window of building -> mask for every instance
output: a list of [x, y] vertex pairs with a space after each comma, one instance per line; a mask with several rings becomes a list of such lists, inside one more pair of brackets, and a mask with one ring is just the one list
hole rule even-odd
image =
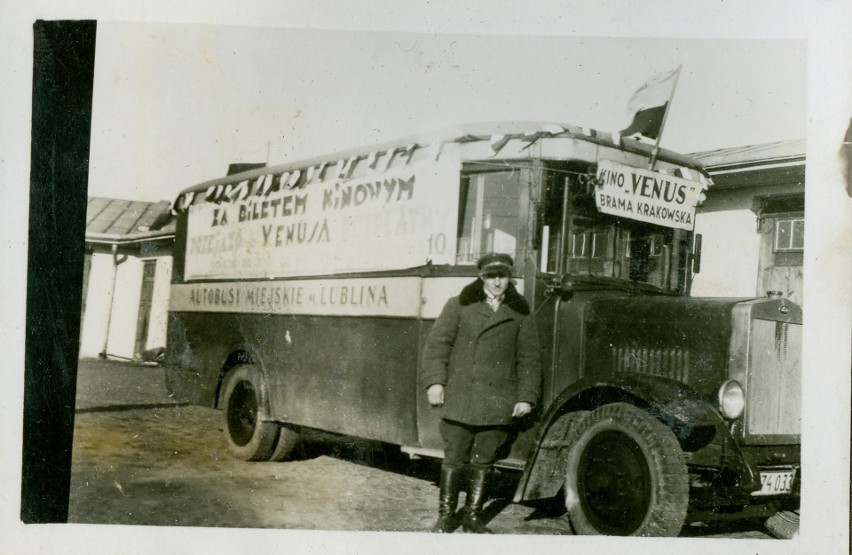
[[755, 197], [752, 209], [757, 216], [758, 232], [761, 238], [759, 272], [761, 276], [758, 293], [772, 289], [788, 293], [793, 290], [801, 290], [801, 283], [793, 284], [786, 276], [792, 272], [800, 275], [803, 264], [805, 223], [804, 194], [791, 194], [777, 197]]
[[572, 234], [571, 246], [570, 251], [570, 256], [573, 258], [578, 258], [587, 256], [587, 241], [589, 234], [588, 230], [583, 232], [576, 232]]
[[607, 256], [607, 230], [600, 230], [588, 228], [573, 231], [569, 255], [572, 258], [581, 258], [602, 259]]
[[788, 218], [776, 220], [774, 247], [774, 252], [802, 252], [804, 247], [804, 218]]

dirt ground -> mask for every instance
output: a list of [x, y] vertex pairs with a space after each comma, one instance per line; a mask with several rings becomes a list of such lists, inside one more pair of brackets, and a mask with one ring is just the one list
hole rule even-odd
[[[381, 444], [315, 432], [305, 432], [296, 457], [283, 463], [256, 463], [234, 460], [226, 450], [220, 411], [189, 405], [167, 396], [161, 367], [101, 361], [85, 361], [80, 363], [73, 454], [69, 522], [82, 523], [368, 531], [426, 531], [435, 519], [439, 462], [432, 460], [411, 460]], [[486, 511], [490, 529], [497, 533], [526, 534], [571, 534], [559, 507], [546, 503], [532, 507], [510, 503], [517, 475], [509, 473], [497, 475]], [[768, 538], [760, 523], [747, 523], [685, 527], [682, 536]]]

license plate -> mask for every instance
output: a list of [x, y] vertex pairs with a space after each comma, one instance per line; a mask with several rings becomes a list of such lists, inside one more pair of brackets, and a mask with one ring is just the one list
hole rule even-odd
[[791, 492], [796, 470], [773, 471], [763, 471], [760, 473], [761, 481], [761, 489], [752, 493], [753, 496], [765, 496], [772, 495], [787, 494]]

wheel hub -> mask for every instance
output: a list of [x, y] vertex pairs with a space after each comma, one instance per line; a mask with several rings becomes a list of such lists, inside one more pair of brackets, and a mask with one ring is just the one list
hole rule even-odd
[[229, 434], [234, 443], [240, 446], [248, 444], [256, 431], [258, 404], [254, 388], [250, 382], [242, 381], [235, 386], [229, 405], [227, 417]]
[[649, 467], [641, 448], [632, 438], [622, 432], [606, 431], [593, 437], [584, 451], [580, 460], [578, 472], [579, 495], [585, 511], [591, 521], [604, 533], [616, 535], [629, 535], [641, 526], [651, 505], [652, 485]]

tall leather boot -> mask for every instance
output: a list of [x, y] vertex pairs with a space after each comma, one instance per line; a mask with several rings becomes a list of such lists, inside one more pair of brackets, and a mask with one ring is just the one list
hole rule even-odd
[[460, 491], [460, 479], [463, 468], [455, 468], [442, 466], [439, 484], [440, 489], [439, 496], [439, 515], [438, 519], [431, 529], [432, 533], [451, 533], [457, 524], [455, 520], [455, 513], [458, 503], [458, 499]]
[[490, 534], [493, 532], [486, 527], [483, 521], [483, 509], [486, 498], [486, 483], [490, 468], [476, 467], [471, 466], [466, 501], [464, 510], [463, 525], [463, 531], [469, 533], [486, 534]]

